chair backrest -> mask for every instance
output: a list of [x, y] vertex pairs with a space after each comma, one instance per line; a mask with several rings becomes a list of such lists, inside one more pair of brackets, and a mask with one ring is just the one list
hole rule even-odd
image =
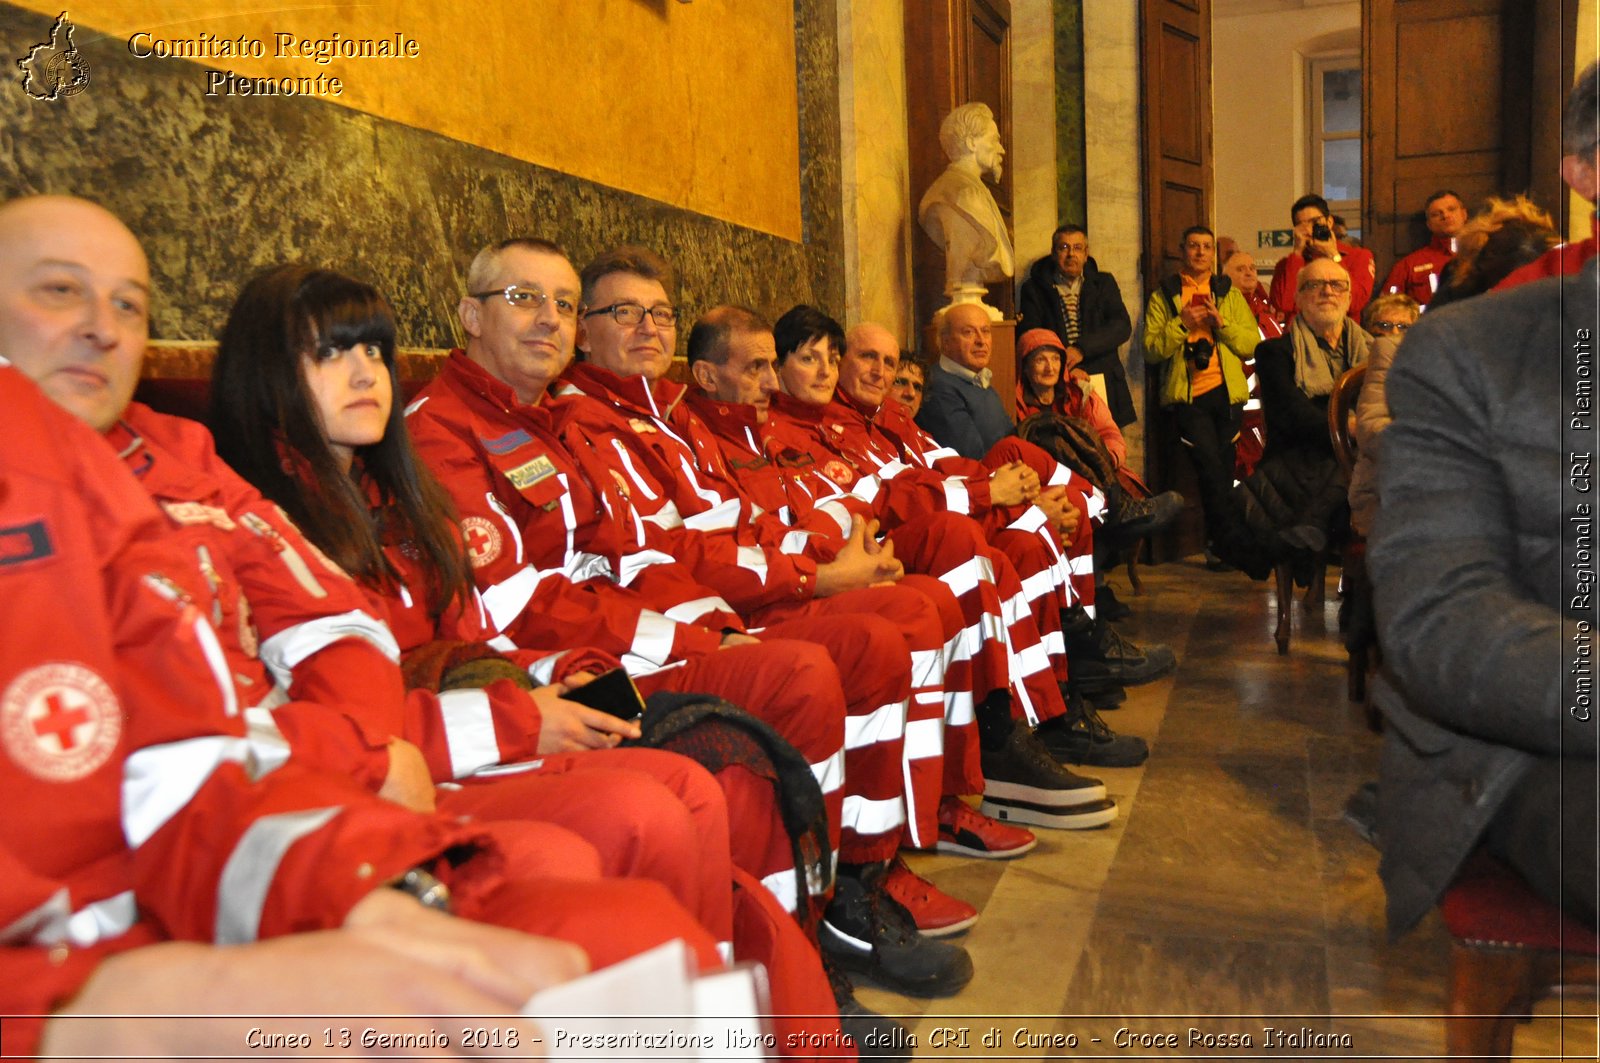
[[[163, 413], [204, 421], [208, 412], [211, 371], [216, 352], [216, 343], [203, 341], [152, 341], [147, 349], [135, 398]], [[402, 348], [397, 353], [404, 401], [408, 401], [436, 375], [445, 362], [448, 352], [434, 349]]]
[[1337, 382], [1328, 405], [1329, 429], [1336, 461], [1347, 476], [1353, 468], [1358, 448], [1355, 438], [1355, 407], [1368, 366], [1362, 364], [1345, 371]]

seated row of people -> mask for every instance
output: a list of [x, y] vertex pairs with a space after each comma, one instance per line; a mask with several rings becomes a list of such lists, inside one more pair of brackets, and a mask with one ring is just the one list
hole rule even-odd
[[[567, 900], [541, 906], [538, 920], [476, 906], [470, 913], [576, 941], [599, 964], [666, 936], [690, 939], [708, 966], [728, 952], [767, 963], [785, 1032], [825, 1030], [833, 1003], [857, 1036], [888, 1027], [855, 1004], [846, 977], [823, 969], [800, 927], [814, 909], [830, 963], [914, 995], [952, 994], [973, 975], [965, 950], [930, 936], [970, 926], [977, 912], [914, 875], [896, 853], [903, 846], [1003, 858], [1023, 855], [1034, 839], [1014, 822], [1074, 829], [1105, 824], [1116, 814], [1103, 786], [1060, 762], [1137, 763], [1144, 743], [1111, 735], [1094, 710], [1121, 700], [1121, 685], [1170, 671], [1171, 652], [1137, 650], [1092, 616], [1092, 487], [1018, 440], [978, 463], [952, 464], [891, 401], [853, 405], [834, 394], [843, 332], [784, 318], [781, 366], [772, 329], [739, 307], [708, 311], [689, 338], [696, 395], [666, 379], [678, 326], [664, 262], [634, 248], [599, 257], [580, 277], [556, 246], [529, 238], [488, 246], [473, 261], [459, 315], [468, 340], [409, 408], [401, 410], [393, 313], [370, 286], [324, 270], [280, 266], [247, 284], [223, 331], [211, 396], [217, 451], [203, 427], [129, 402], [143, 351], [149, 293], [144, 253], [117, 219], [84, 201], [43, 196], [0, 207], [13, 275], [0, 315], [5, 357], [102, 436], [123, 470], [105, 475], [158, 507], [138, 531], [180, 559], [155, 584], [215, 632], [195, 681], [221, 682], [222, 716], [200, 722], [233, 738], [234, 828], [281, 854], [324, 828], [321, 821], [267, 828], [250, 819], [257, 785], [283, 763], [424, 823], [484, 823], [472, 843], [497, 853], [499, 876]], [[619, 744], [641, 728], [562, 697], [619, 665], [643, 693], [692, 692], [724, 698], [765, 720], [819, 797], [826, 822], [803, 845], [777, 758], [725, 737], [683, 745], [699, 760]], [[312, 917], [287, 909], [273, 925], [246, 910], [217, 918], [246, 937], [339, 924], [348, 904]], [[113, 735], [96, 770], [154, 780], [159, 756]], [[179, 778], [149, 788], [164, 817], [144, 833], [184, 832]], [[108, 951], [177, 932], [134, 922], [99, 933]], [[446, 879], [468, 891], [455, 863], [418, 861], [405, 882]], [[55, 939], [35, 933], [8, 943], [7, 961], [29, 962]], [[597, 877], [650, 897], [590, 907]], [[146, 909], [161, 910], [160, 881], [120, 881]], [[358, 867], [366, 892], [396, 876], [371, 860]], [[22, 661], [4, 677], [9, 698], [41, 663]], [[76, 865], [51, 853], [37, 867], [56, 879]], [[121, 896], [97, 881], [81, 909]], [[790, 407], [785, 426], [762, 427], [771, 406]], [[19, 694], [36, 717], [57, 703]], [[7, 833], [10, 852], [46, 851]], [[82, 980], [30, 1010], [58, 1007]], [[173, 708], [156, 688], [152, 719]], [[983, 793], [982, 813], [959, 798]]]

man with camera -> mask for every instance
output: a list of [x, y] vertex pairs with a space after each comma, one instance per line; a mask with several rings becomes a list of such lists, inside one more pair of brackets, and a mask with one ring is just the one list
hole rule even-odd
[[1370, 251], [1338, 242], [1333, 231], [1333, 220], [1327, 201], [1312, 192], [1297, 199], [1290, 208], [1295, 244], [1292, 253], [1280, 260], [1275, 269], [1269, 292], [1270, 302], [1285, 315], [1286, 324], [1297, 312], [1298, 274], [1308, 261], [1324, 257], [1341, 265], [1349, 275], [1351, 283], [1349, 316], [1357, 322], [1370, 298], [1375, 281], [1375, 261]]
[[1143, 340], [1146, 362], [1162, 367], [1160, 405], [1171, 410], [1179, 433], [1196, 467], [1209, 542], [1228, 543], [1242, 534], [1242, 523], [1231, 501], [1236, 440], [1248, 391], [1242, 360], [1252, 354], [1260, 337], [1253, 313], [1228, 276], [1215, 274], [1215, 237], [1209, 228], [1197, 224], [1184, 231], [1180, 243], [1183, 265], [1179, 273], [1166, 278], [1150, 296], [1144, 320]]

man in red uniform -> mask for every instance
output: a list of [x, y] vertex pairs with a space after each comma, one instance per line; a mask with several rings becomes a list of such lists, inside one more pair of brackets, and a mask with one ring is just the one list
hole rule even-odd
[[[469, 341], [411, 407], [409, 421], [419, 452], [451, 494], [463, 519], [499, 543], [473, 550], [473, 570], [495, 627], [507, 644], [536, 649], [574, 636], [621, 656], [642, 687], [715, 692], [765, 718], [806, 757], [824, 789], [833, 823], [841, 825], [839, 889], [824, 920], [824, 932], [843, 938], [846, 964], [900, 990], [925, 995], [952, 993], [972, 975], [966, 951], [918, 936], [907, 922], [872, 918], [882, 889], [884, 862], [893, 856], [904, 817], [903, 785], [899, 768], [910, 667], [905, 641], [891, 622], [858, 614], [786, 620], [769, 625], [759, 645], [726, 597], [774, 601], [785, 592], [809, 599], [817, 572], [760, 550], [732, 551], [730, 542], [652, 522], [632, 503], [634, 485], [568, 452], [559, 440], [561, 411], [545, 400], [547, 389], [571, 360], [577, 328], [580, 281], [563, 252], [543, 240], [518, 239], [487, 247], [474, 259], [459, 314]], [[706, 564], [719, 550], [743, 559], [735, 564]], [[795, 662], [814, 662], [819, 655], [825, 666], [794, 676]], [[764, 877], [778, 890], [793, 880], [769, 870]]]
[[1337, 242], [1332, 230], [1332, 216], [1326, 200], [1314, 193], [1299, 197], [1290, 209], [1295, 243], [1293, 251], [1277, 263], [1270, 286], [1269, 298], [1275, 308], [1283, 314], [1286, 324], [1296, 313], [1298, 273], [1307, 261], [1317, 258], [1329, 258], [1343, 266], [1351, 279], [1351, 307], [1348, 315], [1359, 324], [1361, 313], [1370, 298], [1375, 281], [1375, 262], [1370, 251]]
[[[1570, 92], [1563, 115], [1563, 157], [1561, 163], [1562, 178], [1568, 187], [1592, 206], [1600, 201], [1600, 110], [1600, 64], [1592, 64], [1578, 79]], [[1502, 290], [1543, 278], [1577, 273], [1600, 247], [1600, 216], [1591, 217], [1591, 235], [1584, 240], [1565, 243], [1550, 249], [1541, 258], [1514, 271], [1496, 285], [1495, 290]]]
[[[448, 811], [515, 820], [496, 827], [510, 874], [599, 875], [603, 863], [594, 847], [568, 831], [529, 819], [561, 789], [587, 791], [590, 804], [627, 796], [578, 758], [547, 758], [550, 773], [529, 762], [518, 775], [435, 793], [421, 754], [397, 735], [412, 733], [420, 701], [404, 697], [389, 631], [365, 612], [363, 594], [270, 506], [217, 461], [202, 427], [128, 404], [144, 349], [149, 280], [143, 252], [120, 221], [88, 202], [60, 197], [36, 197], [0, 206], [0, 347], [59, 404], [111, 438], [167, 522], [163, 536], [193, 562], [185, 572], [164, 573], [156, 588], [173, 600], [193, 604], [220, 632], [207, 652], [212, 665], [232, 684], [228, 708], [248, 726], [242, 751], [268, 771], [287, 761], [315, 766], [418, 810], [432, 811], [436, 798]], [[663, 787], [641, 796], [643, 807], [615, 809], [600, 836], [610, 868], [643, 875], [676, 867], [663, 878], [726, 938], [732, 934], [727, 865], [696, 831], [727, 829], [714, 788], [694, 823], [673, 821], [674, 794]], [[794, 973], [784, 962], [792, 947], [762, 956], [775, 970], [775, 999], [800, 988], [794, 1011], [815, 1010], [821, 971], [806, 966], [803, 941]], [[182, 789], [183, 773], [153, 756], [145, 775]], [[569, 920], [590, 901], [581, 893], [550, 904], [550, 918]], [[761, 890], [741, 890], [741, 919], [762, 920]], [[613, 949], [602, 920], [590, 951]], [[561, 773], [581, 770], [586, 778], [563, 781]], [[177, 766], [189, 763], [180, 749], [170, 754]], [[661, 828], [660, 839], [638, 831]]]
[[1424, 209], [1425, 222], [1431, 237], [1428, 244], [1411, 252], [1396, 262], [1384, 283], [1383, 291], [1408, 295], [1422, 306], [1427, 306], [1441, 285], [1441, 273], [1457, 253], [1456, 241], [1468, 221], [1468, 210], [1459, 195], [1449, 189], [1433, 192], [1426, 202]]

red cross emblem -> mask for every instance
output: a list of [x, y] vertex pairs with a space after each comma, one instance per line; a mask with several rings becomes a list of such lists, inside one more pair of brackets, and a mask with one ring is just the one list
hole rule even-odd
[[500, 531], [492, 521], [484, 517], [473, 515], [463, 519], [461, 523], [463, 537], [468, 551], [470, 564], [475, 568], [481, 568], [491, 563], [498, 558], [503, 548], [503, 541]]
[[121, 708], [113, 691], [94, 671], [83, 665], [65, 661], [42, 664], [19, 675], [0, 696], [0, 743], [12, 760], [36, 777], [52, 782], [70, 782], [87, 776], [105, 764], [118, 745], [122, 727]]

